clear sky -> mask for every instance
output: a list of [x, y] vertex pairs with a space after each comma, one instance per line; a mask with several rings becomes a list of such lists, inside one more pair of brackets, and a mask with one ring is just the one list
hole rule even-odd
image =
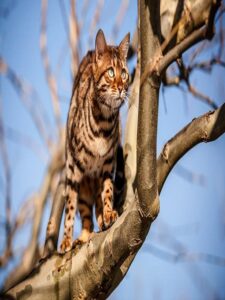
[[[200, 144], [183, 157], [168, 178], [161, 194], [161, 208], [159, 216], [152, 226], [144, 245], [139, 252], [126, 277], [109, 299], [126, 299], [225, 299], [225, 293], [225, 154], [225, 135], [215, 142], [208, 144]], [[41, 1], [20, 0], [22, 1], [0, 0], [0, 55], [21, 79], [30, 84], [37, 92], [39, 99], [32, 97], [31, 103], [37, 112], [40, 106], [35, 103], [41, 103], [41, 114], [47, 116], [46, 130], [55, 140], [55, 127], [49, 90], [46, 81], [39, 46], [41, 6]], [[6, 76], [0, 76], [0, 97], [4, 124], [7, 132], [7, 146], [12, 176], [12, 214], [14, 217], [26, 197], [39, 189], [48, 161], [49, 155], [34, 125], [30, 116], [13, 86]], [[63, 121], [65, 123], [69, 104], [72, 85], [70, 70], [70, 53], [59, 0], [49, 0], [47, 23], [48, 50], [52, 69], [57, 76], [58, 90]], [[210, 110], [207, 105], [175, 88], [170, 88], [160, 93], [158, 136], [158, 152], [159, 154], [165, 142], [194, 118]], [[103, 29], [108, 41], [113, 41], [112, 29], [121, 1], [106, 0], [100, 14], [99, 23], [95, 29], [92, 22], [96, 5], [99, 1], [89, 1], [85, 11], [83, 7], [84, 1], [77, 1], [77, 12], [79, 21], [83, 26], [81, 32], [80, 58], [84, 55], [89, 48], [94, 46], [94, 37], [99, 28]], [[218, 106], [224, 101], [224, 71], [217, 66], [210, 76], [197, 71], [190, 80], [203, 92], [213, 98]], [[117, 44], [129, 30], [133, 36], [137, 20], [137, 12], [136, 1], [130, 0], [127, 11], [115, 40]], [[5, 182], [2, 160], [0, 166], [0, 254], [4, 245], [4, 230], [3, 225], [5, 213]], [[20, 255], [29, 238], [31, 224], [18, 233], [14, 246], [15, 251]], [[29, 139], [28, 146], [15, 141], [12, 132], [17, 132]], [[8, 272], [19, 259], [15, 259], [6, 269], [0, 271], [0, 286]], [[40, 240], [43, 241], [50, 205], [48, 205], [43, 221], [43, 229]], [[223, 258], [223, 266], [214, 264], [210, 255]], [[69, 1], [63, 0], [64, 5], [68, 16]], [[210, 58], [214, 49], [210, 49], [203, 55]], [[131, 72], [135, 62], [133, 59], [129, 67]], [[123, 109], [123, 119], [126, 117], [126, 105]], [[188, 53], [184, 58], [188, 60]]]

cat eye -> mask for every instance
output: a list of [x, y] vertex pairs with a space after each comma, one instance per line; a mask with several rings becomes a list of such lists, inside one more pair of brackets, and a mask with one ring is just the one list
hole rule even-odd
[[126, 72], [125, 70], [122, 70], [121, 77], [124, 81], [126, 78], [127, 73]]
[[109, 77], [113, 78], [115, 74], [114, 75], [114, 71], [113, 68], [109, 68], [108, 71], [108, 73]]

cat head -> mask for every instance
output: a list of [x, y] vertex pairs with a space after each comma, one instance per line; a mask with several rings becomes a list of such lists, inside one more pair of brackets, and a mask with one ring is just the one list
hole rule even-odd
[[124, 101], [127, 95], [128, 86], [129, 80], [129, 75], [127, 66], [126, 62], [130, 39], [130, 35], [129, 33], [124, 37], [119, 46], [113, 46], [107, 45], [103, 31], [100, 29], [96, 35], [95, 48], [95, 62], [93, 67], [94, 69], [95, 88], [97, 93], [98, 99], [97, 101], [106, 109], [116, 110], [120, 108]]

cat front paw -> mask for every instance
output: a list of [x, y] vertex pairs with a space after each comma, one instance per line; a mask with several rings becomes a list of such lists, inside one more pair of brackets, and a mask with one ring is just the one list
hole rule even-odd
[[72, 241], [70, 237], [64, 237], [64, 238], [60, 246], [60, 252], [63, 253], [70, 251], [72, 248]]
[[107, 210], [109, 211], [105, 211], [103, 215], [103, 229], [107, 229], [112, 226], [113, 223], [117, 220], [118, 216], [118, 215], [117, 211], [113, 210]]

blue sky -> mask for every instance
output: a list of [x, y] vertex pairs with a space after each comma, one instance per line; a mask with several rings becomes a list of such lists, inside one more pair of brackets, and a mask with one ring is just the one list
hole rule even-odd
[[[224, 280], [225, 276], [225, 266], [219, 266], [200, 259], [174, 262], [162, 257], [159, 253], [179, 254], [184, 252], [193, 254], [200, 253], [225, 257], [225, 158], [224, 154], [225, 136], [212, 143], [199, 145], [185, 155], [168, 178], [161, 194], [161, 208], [159, 216], [152, 226], [144, 245], [139, 252], [126, 277], [109, 299], [200, 299], [225, 298]], [[1, 0], [0, 8], [12, 5], [7, 17], [0, 16], [0, 54], [12, 69], [24, 80], [33, 86], [38, 93], [41, 103], [49, 121], [45, 128], [55, 140], [55, 126], [49, 90], [46, 81], [39, 46], [41, 6], [40, 1], [21, 0], [16, 2]], [[38, 155], [29, 147], [16, 143], [11, 137], [6, 140], [12, 174], [12, 215], [16, 214], [23, 201], [40, 186], [49, 157], [48, 153], [30, 117], [12, 85], [6, 77], [0, 76], [0, 93], [5, 127], [14, 129], [33, 140], [37, 144]], [[57, 82], [63, 123], [66, 119], [72, 86], [70, 70], [70, 54], [60, 8], [59, 1], [49, 0], [47, 25], [48, 49], [52, 71], [57, 74]], [[164, 96], [160, 91], [158, 136], [157, 147], [159, 154], [165, 142], [194, 118], [210, 110], [208, 106], [189, 95], [186, 96], [175, 88], [165, 89]], [[191, 80], [199, 89], [213, 98], [218, 106], [224, 101], [224, 71], [218, 66], [210, 75], [199, 72], [194, 73]], [[77, 12], [79, 20], [84, 22], [81, 34], [81, 59], [89, 47], [94, 47], [94, 36], [90, 46], [89, 41], [90, 29], [97, 1], [90, 1], [87, 10], [82, 12], [83, 1], [77, 1]], [[108, 41], [112, 40], [112, 28], [121, 2], [107, 0], [103, 7], [99, 23], [94, 32], [99, 28], [103, 29]], [[137, 18], [136, 1], [131, 0], [116, 39], [117, 44], [129, 30], [133, 36]], [[19, 254], [29, 239], [30, 225], [17, 234], [14, 246]], [[4, 218], [5, 205], [4, 192], [5, 184], [3, 166], [1, 161], [0, 170], [1, 187], [0, 192], [0, 211], [1, 225]], [[0, 286], [8, 272], [19, 259], [15, 259], [14, 263], [10, 264], [8, 268], [0, 271]], [[195, 175], [196, 180], [192, 183], [179, 174], [182, 170]], [[48, 204], [43, 221], [43, 231], [40, 239], [43, 240], [50, 204]], [[0, 226], [0, 254], [3, 249], [4, 241], [4, 229]], [[209, 58], [215, 50], [210, 48], [204, 55]], [[67, 14], [70, 1], [64, 1]], [[124, 106], [122, 114], [124, 119], [128, 108]], [[129, 66], [131, 72], [135, 63], [133, 59]], [[32, 104], [36, 106], [34, 98]], [[185, 55], [185, 61], [189, 55]]]

